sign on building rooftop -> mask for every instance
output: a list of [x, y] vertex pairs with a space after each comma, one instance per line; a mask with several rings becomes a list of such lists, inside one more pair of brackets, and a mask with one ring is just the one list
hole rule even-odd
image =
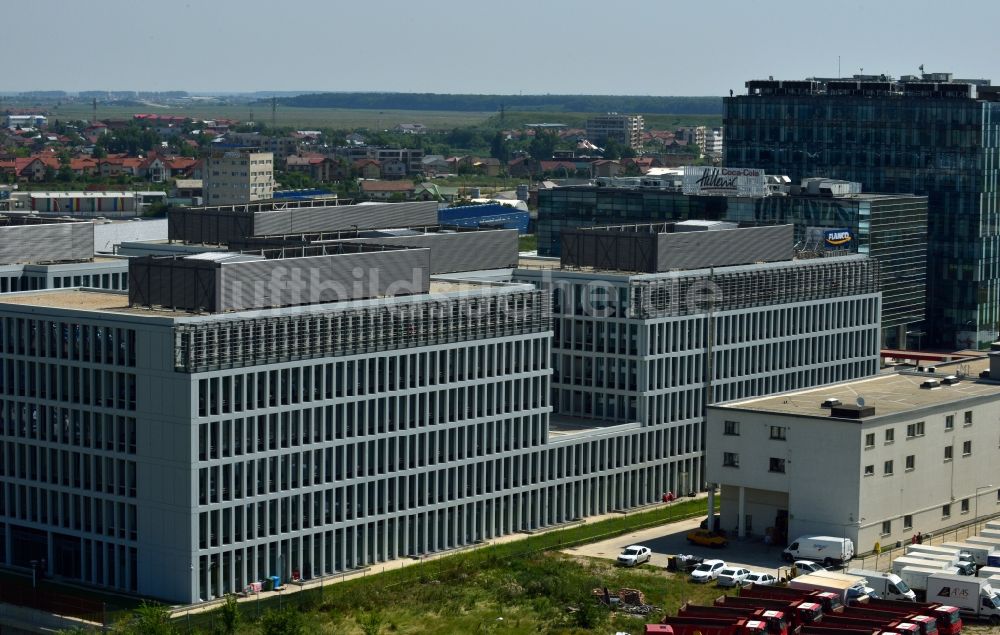
[[700, 166], [685, 166], [683, 170], [683, 177], [682, 190], [684, 194], [693, 195], [748, 196], [765, 196], [767, 192], [765, 173], [763, 169], [749, 168], [735, 168]]

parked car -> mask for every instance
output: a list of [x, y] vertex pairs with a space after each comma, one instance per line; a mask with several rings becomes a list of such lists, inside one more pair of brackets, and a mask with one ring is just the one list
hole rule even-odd
[[668, 571], [675, 571], [690, 572], [700, 564], [704, 559], [693, 555], [677, 554], [678, 555], [669, 557], [667, 568]]
[[724, 547], [728, 545], [727, 538], [716, 533], [705, 529], [697, 529], [688, 533], [686, 537], [689, 542], [697, 545], [718, 548]]
[[727, 567], [720, 570], [717, 579], [717, 585], [726, 587], [742, 585], [745, 581], [750, 572], [749, 570], [744, 568]]
[[797, 560], [792, 564], [798, 571], [800, 575], [805, 574], [826, 570], [821, 564], [808, 560]]
[[726, 563], [721, 560], [705, 560], [693, 570], [690, 577], [692, 582], [708, 582], [717, 578], [721, 570], [726, 567]]
[[645, 562], [649, 562], [651, 558], [651, 550], [645, 546], [637, 545], [632, 545], [625, 548], [622, 553], [618, 556], [617, 560], [618, 564], [625, 566], [636, 566]]
[[771, 586], [776, 584], [779, 580], [774, 575], [767, 573], [751, 571], [745, 578], [744, 583], [751, 583], [758, 586]]

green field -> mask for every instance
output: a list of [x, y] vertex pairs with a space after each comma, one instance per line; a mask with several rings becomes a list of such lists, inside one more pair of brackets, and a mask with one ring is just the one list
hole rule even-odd
[[[324, 108], [300, 108], [279, 106], [274, 114], [277, 126], [304, 129], [328, 128], [341, 129], [367, 128], [374, 129], [392, 128], [401, 123], [421, 123], [433, 129], [448, 129], [460, 126], [477, 125], [487, 120], [493, 113], [467, 112], [385, 110], [384, 111]], [[272, 120], [271, 108], [268, 104], [248, 105], [223, 105], [206, 104], [180, 107], [161, 108], [132, 106], [128, 107], [98, 105], [98, 118], [127, 118], [138, 113], [151, 113], [182, 116], [198, 119], [230, 118], [245, 121], [250, 120], [252, 110], [254, 120], [270, 125]], [[54, 119], [68, 120], [91, 119], [93, 112], [91, 106], [83, 102], [70, 102], [46, 108]]]
[[[393, 110], [376, 110], [288, 107], [279, 105], [275, 114], [275, 121], [278, 127], [294, 127], [300, 129], [391, 129], [401, 123], [421, 123], [433, 130], [447, 130], [457, 127], [484, 125], [493, 128], [519, 128], [528, 123], [552, 122], [565, 124], [571, 127], [583, 127], [590, 113], [522, 112], [506, 112], [502, 125], [496, 112], [472, 112]], [[155, 107], [98, 105], [98, 119], [128, 118], [137, 113], [153, 113], [183, 116], [198, 119], [230, 118], [242, 121], [250, 120], [251, 112], [256, 121], [270, 125], [272, 116], [269, 104], [243, 105], [219, 105], [206, 103], [174, 107]], [[645, 115], [646, 129], [671, 130], [677, 127], [698, 125], [721, 126], [721, 117], [714, 115], [686, 115], [652, 114]], [[89, 120], [93, 114], [91, 106], [81, 101], [45, 106], [51, 118], [62, 120]], [[7, 101], [5, 105], [11, 107], [30, 107], [26, 104]]]

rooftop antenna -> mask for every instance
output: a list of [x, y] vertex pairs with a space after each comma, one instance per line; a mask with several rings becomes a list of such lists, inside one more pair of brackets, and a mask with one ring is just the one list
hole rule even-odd
[[838, 78], [841, 78], [841, 57], [842, 56], [838, 55]]
[[924, 65], [922, 64], [918, 67], [922, 76], [924, 73]]
[[97, 102], [96, 97], [94, 97], [92, 102], [92, 106], [93, 118], [91, 123], [94, 124], [97, 122]]
[[272, 96], [272, 102], [271, 106], [272, 114], [272, 129], [276, 128], [276, 108], [277, 104], [275, 96]]

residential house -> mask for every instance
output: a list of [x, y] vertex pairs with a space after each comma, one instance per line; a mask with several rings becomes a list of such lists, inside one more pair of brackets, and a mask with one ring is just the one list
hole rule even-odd
[[624, 173], [624, 169], [620, 162], [616, 160], [605, 159], [597, 160], [592, 163], [592, 173], [594, 177], [614, 177], [619, 176]]
[[405, 177], [407, 173], [407, 165], [403, 162], [397, 159], [391, 159], [381, 162], [382, 177], [388, 179], [400, 179]]
[[287, 157], [285, 166], [287, 171], [305, 174], [315, 181], [328, 182], [342, 180], [345, 171], [341, 162], [332, 158], [315, 154], [297, 155]]
[[74, 176], [79, 177], [87, 177], [99, 175], [99, 161], [89, 157], [81, 157], [79, 158], [74, 158], [70, 160], [70, 168], [73, 172]]
[[399, 180], [395, 181], [364, 180], [360, 182], [362, 194], [366, 197], [372, 200], [391, 200], [396, 198], [413, 199], [416, 188], [412, 182]]
[[425, 176], [430, 176], [449, 173], [451, 168], [446, 158], [442, 155], [425, 155], [421, 161], [421, 171]]
[[507, 166], [507, 174], [514, 178], [526, 178], [534, 176], [537, 172], [537, 164], [529, 157], [519, 157], [509, 160]]
[[459, 191], [458, 187], [440, 185], [440, 184], [432, 182], [425, 182], [416, 187], [414, 195], [415, 198], [422, 201], [435, 200], [441, 202], [451, 202], [458, 198]]
[[490, 158], [477, 159], [472, 162], [472, 169], [478, 174], [495, 177], [500, 175], [501, 164], [499, 159], [490, 157]]
[[381, 166], [379, 161], [372, 159], [359, 159], [352, 164], [352, 171], [358, 178], [367, 179], [380, 179], [382, 175]]

